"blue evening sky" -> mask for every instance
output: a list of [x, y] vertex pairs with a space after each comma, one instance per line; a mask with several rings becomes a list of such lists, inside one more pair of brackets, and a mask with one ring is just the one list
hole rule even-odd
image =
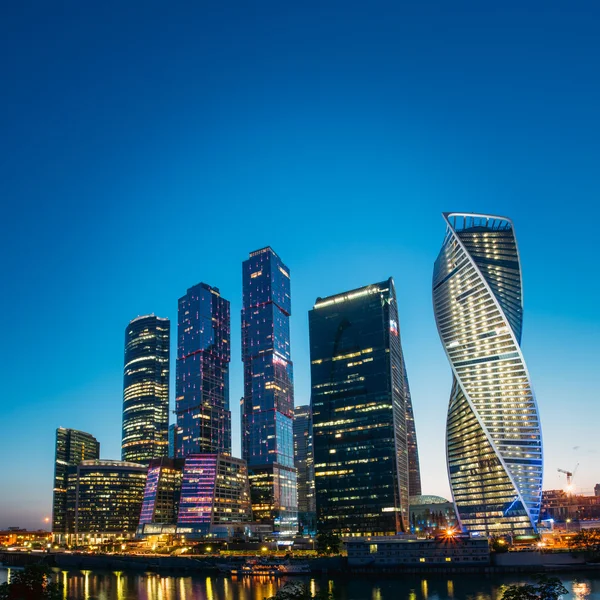
[[584, 492], [600, 481], [599, 406], [598, 234], [600, 186], [600, 9], [596, 2], [263, 2], [5, 2], [0, 15], [0, 171], [3, 341], [2, 348], [0, 526], [38, 526], [51, 513], [54, 428], [64, 426], [92, 432], [101, 442], [103, 458], [120, 458], [123, 342], [125, 325], [135, 316], [152, 312], [176, 321], [177, 298], [200, 280], [220, 288], [232, 308], [231, 398], [235, 454], [239, 453], [241, 263], [251, 251], [270, 244], [292, 270], [292, 345], [296, 403], [308, 403], [310, 390], [307, 312], [318, 297], [394, 277], [399, 295], [401, 333], [415, 410], [424, 492], [448, 496], [443, 435], [452, 375], [436, 333], [431, 304], [431, 271], [445, 232], [441, 211], [475, 211], [507, 215], [514, 220], [522, 258], [525, 307], [523, 347], [537, 395], [543, 424], [546, 488], [564, 484], [556, 469], [580, 465], [575, 482]]

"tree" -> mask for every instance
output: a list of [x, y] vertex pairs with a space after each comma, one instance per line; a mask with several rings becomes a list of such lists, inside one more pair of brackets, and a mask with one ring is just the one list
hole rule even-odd
[[570, 547], [574, 550], [582, 551], [590, 555], [590, 559], [594, 561], [600, 560], [600, 529], [594, 528], [596, 529], [587, 529], [579, 531], [569, 542]]
[[335, 596], [333, 593], [328, 590], [322, 590], [318, 592], [313, 597], [308, 588], [304, 583], [297, 581], [288, 581], [279, 589], [275, 596], [274, 596], [265, 600], [334, 600]]
[[28, 565], [23, 571], [12, 574], [10, 583], [3, 583], [0, 587], [0, 600], [62, 600], [62, 584], [50, 581], [49, 572], [46, 566], [42, 564]]
[[567, 594], [568, 590], [564, 587], [560, 579], [555, 577], [547, 577], [542, 575], [537, 578], [538, 584], [512, 585], [503, 587], [502, 592], [501, 600], [558, 600], [563, 594]]
[[509, 546], [505, 539], [492, 537], [490, 539], [490, 547], [493, 552], [500, 553], [504, 553], [508, 552]]
[[341, 545], [341, 541], [340, 537], [334, 534], [330, 533], [320, 533], [317, 537], [317, 549], [319, 553], [324, 554], [335, 554], [339, 553]]

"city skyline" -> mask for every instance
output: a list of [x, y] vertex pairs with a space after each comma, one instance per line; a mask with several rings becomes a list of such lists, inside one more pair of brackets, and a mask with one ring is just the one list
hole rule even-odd
[[[370, 12], [354, 3], [307, 8], [269, 4], [229, 11], [222, 7], [175, 7], [170, 11], [124, 7], [84, 6], [62, 12], [43, 6], [41, 18], [22, 5], [7, 6], [0, 43], [8, 57], [2, 116], [3, 140], [0, 186], [4, 207], [0, 240], [5, 263], [2, 419], [10, 426], [0, 440], [0, 451], [5, 457], [0, 526], [44, 527], [51, 514], [54, 432], [59, 425], [92, 433], [101, 443], [103, 458], [120, 457], [123, 372], [123, 326], [136, 316], [155, 313], [177, 323], [177, 297], [200, 280], [215, 285], [232, 304], [230, 388], [234, 456], [239, 456], [239, 399], [243, 394], [239, 316], [242, 305], [240, 264], [253, 249], [271, 245], [292, 270], [293, 313], [290, 329], [296, 405], [310, 400], [307, 314], [316, 299], [394, 276], [418, 440], [423, 493], [449, 497], [445, 456], [445, 417], [452, 375], [436, 330], [431, 300], [431, 271], [444, 232], [439, 214], [451, 210], [507, 215], [518, 231], [525, 298], [523, 351], [540, 406], [544, 437], [545, 489], [564, 487], [565, 479], [556, 469], [577, 470], [575, 489], [591, 492], [599, 481], [597, 431], [600, 376], [597, 365], [600, 324], [593, 286], [597, 269], [595, 238], [587, 229], [599, 220], [600, 82], [594, 77], [599, 53], [595, 28], [600, 8], [582, 6], [579, 11], [541, 10], [510, 2], [497, 7], [461, 3], [443, 7], [389, 5]], [[175, 368], [172, 362], [170, 410], [174, 410]]]
[[[241, 449], [241, 447], [240, 440], [236, 436], [234, 432], [233, 438], [234, 442], [233, 446], [234, 448], [234, 457], [235, 455], [235, 449], [236, 447]], [[448, 490], [445, 494], [441, 492], [440, 491], [440, 495], [447, 497], [450, 499], [451, 497], [449, 487], [448, 485]], [[107, 456], [101, 456], [101, 460], [115, 460], [108, 456]], [[417, 430], [417, 434], [418, 436], [419, 428], [418, 417], [416, 418], [417, 422], [416, 426]], [[174, 414], [171, 420], [171, 424], [172, 424], [176, 421], [173, 420], [175, 415]], [[131, 321], [134, 321], [140, 317], [136, 317], [136, 318]], [[210, 289], [210, 286], [206, 286], [207, 289]], [[427, 491], [423, 492], [426, 493], [430, 493]], [[177, 343], [174, 340], [173, 343]], [[170, 370], [174, 371], [174, 368]], [[173, 409], [171, 412], [175, 412]], [[204, 284], [198, 284], [201, 285], [206, 285]], [[432, 318], [433, 320], [433, 316], [432, 314]], [[93, 432], [91, 432], [92, 434], [93, 436]], [[173, 402], [170, 403], [173, 404]], [[559, 487], [561, 486], [556, 486]]]

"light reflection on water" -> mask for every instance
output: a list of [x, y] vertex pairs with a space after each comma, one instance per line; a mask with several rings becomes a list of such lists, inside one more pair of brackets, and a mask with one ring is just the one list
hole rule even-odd
[[[56, 571], [56, 577], [64, 584], [63, 600], [262, 600], [273, 596], [285, 581], [269, 577], [245, 578], [230, 578], [203, 575], [191, 576], [163, 576], [152, 573], [133, 573], [101, 571]], [[511, 575], [490, 577], [471, 575], [433, 576], [401, 575], [396, 577], [326, 577], [302, 578], [313, 594], [322, 589], [333, 591], [339, 600], [500, 600], [502, 584], [531, 582], [529, 577], [521, 575]], [[570, 592], [563, 600], [600, 600], [600, 572], [580, 575], [560, 575], [564, 585]], [[16, 570], [0, 567], [0, 583], [7, 581]]]

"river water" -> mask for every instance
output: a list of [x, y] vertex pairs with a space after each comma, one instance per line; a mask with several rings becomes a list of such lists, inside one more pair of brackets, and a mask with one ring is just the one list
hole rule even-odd
[[[74, 571], [61, 571], [57, 574], [64, 585], [65, 599], [72, 600], [263, 600], [273, 595], [286, 579], [262, 578], [235, 578], [219, 576], [165, 576], [149, 573], [142, 574], [104, 571]], [[297, 577], [311, 587], [313, 593], [320, 589], [331, 588], [339, 600], [500, 600], [502, 595], [501, 589], [503, 584], [530, 582], [531, 578], [521, 575], [504, 575], [488, 576], [463, 574], [448, 576], [436, 575], [432, 576], [412, 575], [388, 577], [311, 577]], [[582, 600], [600, 600], [600, 572], [560, 575], [561, 580], [570, 593], [563, 598]], [[10, 569], [0, 567], [0, 584], [10, 577]]]

